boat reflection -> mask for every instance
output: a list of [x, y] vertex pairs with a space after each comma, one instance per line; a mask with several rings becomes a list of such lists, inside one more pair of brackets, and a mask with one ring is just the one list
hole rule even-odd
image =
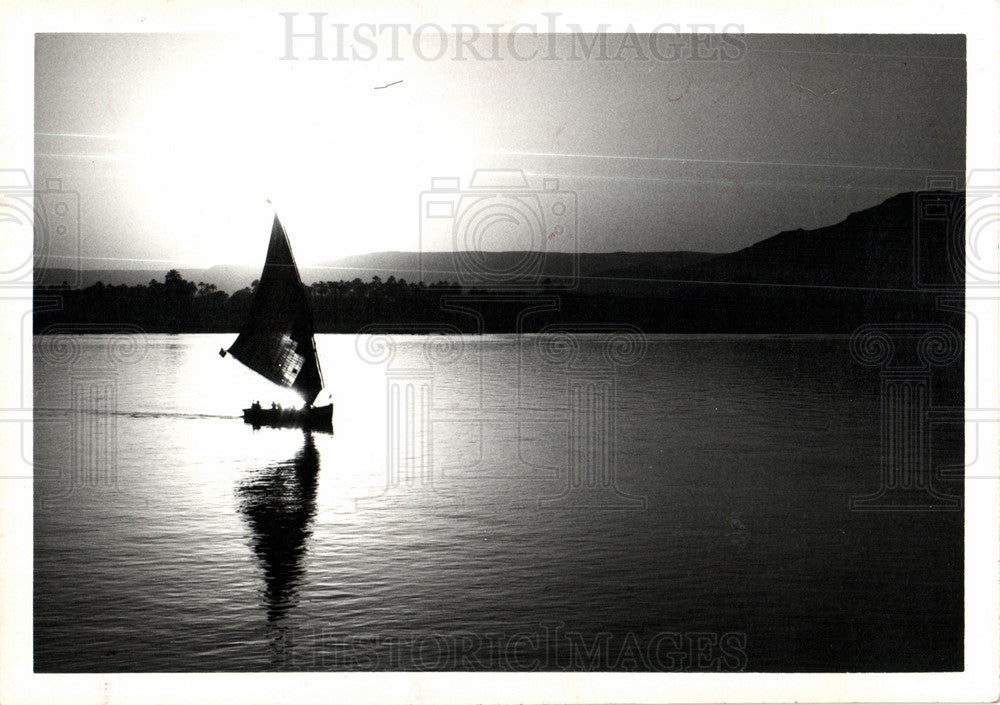
[[311, 434], [306, 433], [303, 447], [291, 460], [272, 465], [256, 473], [236, 487], [240, 509], [249, 527], [251, 546], [263, 571], [264, 585], [262, 596], [269, 628], [278, 627], [298, 601], [298, 588], [303, 575], [308, 541], [312, 533], [311, 524], [316, 512], [316, 499], [319, 464], [319, 456]]

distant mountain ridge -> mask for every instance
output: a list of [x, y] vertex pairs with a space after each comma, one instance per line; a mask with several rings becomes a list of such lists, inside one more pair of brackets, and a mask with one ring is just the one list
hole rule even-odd
[[[546, 253], [540, 258], [541, 266], [533, 276], [560, 284], [576, 282], [583, 291], [658, 295], [685, 281], [725, 284], [758, 284], [915, 290], [930, 282], [961, 283], [964, 263], [963, 192], [929, 191], [901, 193], [865, 210], [851, 214], [839, 223], [817, 229], [786, 231], [729, 254], [680, 251], [585, 253]], [[409, 281], [469, 283], [463, 272], [479, 267], [488, 272], [512, 272], [539, 255], [525, 252], [380, 252], [348, 257], [300, 269], [305, 283], [393, 277]], [[82, 270], [48, 269], [40, 272], [38, 284], [80, 283], [83, 287], [96, 283], [136, 285], [163, 279], [164, 270]], [[206, 269], [177, 268], [187, 281], [214, 283], [219, 289], [232, 293], [245, 287], [260, 276], [260, 266], [219, 265]]]
[[[464, 280], [462, 272], [480, 266], [491, 272], [510, 271], [538, 256], [534, 252], [431, 252], [427, 253], [388, 251], [351, 256], [315, 265], [300, 267], [301, 276], [306, 284], [322, 281], [348, 281], [358, 278], [366, 282], [376, 275], [383, 280], [393, 277], [411, 282], [424, 281], [429, 284], [441, 281], [459, 283]], [[606, 270], [642, 264], [671, 269], [701, 262], [718, 255], [710, 253], [679, 251], [675, 252], [627, 252], [570, 254], [557, 252], [545, 253], [541, 258], [540, 277], [563, 283], [569, 278], [602, 276]], [[74, 286], [79, 278], [81, 286], [89, 286], [99, 281], [112, 285], [132, 285], [147, 284], [152, 278], [161, 282], [166, 270], [91, 270], [47, 269], [41, 271], [38, 283], [42, 285], [59, 285], [64, 281]], [[260, 277], [261, 266], [218, 265], [208, 268], [176, 268], [187, 281], [213, 283], [221, 290], [232, 293], [247, 286]], [[479, 265], [469, 264], [474, 257]]]
[[898, 194], [877, 205], [850, 215], [840, 223], [808, 231], [803, 230], [787, 231], [730, 254], [723, 255], [668, 272], [675, 279], [741, 283], [907, 289], [921, 288], [933, 282], [964, 283], [964, 193], [939, 191]]
[[667, 292], [684, 283], [743, 284], [895, 290], [918, 290], [962, 287], [964, 280], [964, 191], [923, 191], [898, 194], [875, 206], [853, 213], [839, 223], [807, 231], [802, 229], [783, 232], [737, 251], [675, 268], [663, 268], [652, 262], [596, 273], [608, 282], [606, 290], [647, 295]]

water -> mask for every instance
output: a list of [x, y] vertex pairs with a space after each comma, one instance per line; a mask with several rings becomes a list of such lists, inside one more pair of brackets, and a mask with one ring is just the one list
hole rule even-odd
[[[318, 348], [335, 404], [334, 435], [248, 428], [237, 416], [250, 401], [290, 400], [218, 352], [233, 336], [81, 337], [35, 338], [34, 656], [36, 671], [386, 670], [953, 670], [962, 668], [962, 512], [849, 512], [849, 498], [879, 489], [879, 371], [853, 363], [846, 340], [821, 338], [653, 337], [643, 350], [607, 348], [598, 335], [567, 338], [559, 345], [531, 337], [436, 338], [399, 336], [392, 351], [381, 338], [319, 336]], [[935, 453], [962, 454], [938, 442]]]

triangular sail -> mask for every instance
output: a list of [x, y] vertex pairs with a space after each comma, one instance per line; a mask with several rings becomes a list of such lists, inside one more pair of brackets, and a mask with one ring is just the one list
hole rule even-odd
[[251, 305], [249, 316], [242, 330], [228, 352], [247, 367], [275, 383], [295, 390], [310, 405], [324, 386], [315, 346], [313, 316], [285, 231], [275, 214], [265, 265]]

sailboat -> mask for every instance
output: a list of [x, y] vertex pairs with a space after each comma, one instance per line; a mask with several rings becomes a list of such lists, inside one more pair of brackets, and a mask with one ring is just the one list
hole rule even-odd
[[220, 356], [230, 354], [244, 365], [277, 385], [294, 390], [306, 402], [303, 408], [287, 408], [272, 404], [269, 409], [255, 402], [243, 410], [243, 421], [256, 427], [292, 427], [332, 432], [333, 405], [313, 406], [315, 400], [324, 387], [314, 336], [314, 321], [311, 307], [284, 228], [275, 212], [264, 268], [251, 303], [249, 314], [237, 338], [228, 350], [220, 350]]

